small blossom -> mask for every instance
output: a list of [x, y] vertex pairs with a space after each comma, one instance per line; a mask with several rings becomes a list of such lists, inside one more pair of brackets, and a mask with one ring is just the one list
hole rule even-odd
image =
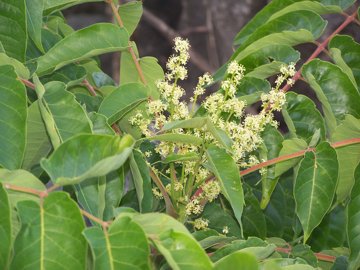
[[186, 215], [189, 216], [192, 214], [198, 215], [199, 214], [203, 211], [203, 207], [198, 199], [194, 199], [187, 203], [187, 204], [185, 208]]
[[154, 196], [158, 199], [163, 199], [163, 196], [160, 191], [157, 187], [153, 187], [155, 188], [152, 188], [152, 192]]
[[199, 218], [195, 220], [194, 221], [194, 229], [199, 230], [204, 230], [208, 228], [209, 221], [207, 219]]
[[222, 233], [226, 235], [227, 234], [229, 233], [229, 229], [228, 226], [224, 226], [222, 230]]

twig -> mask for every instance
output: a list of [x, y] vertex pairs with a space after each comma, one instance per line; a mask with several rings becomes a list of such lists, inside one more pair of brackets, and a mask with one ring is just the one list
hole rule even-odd
[[22, 78], [18, 78], [24, 85], [34, 90], [35, 89], [35, 85], [31, 82], [28, 80]]
[[97, 94], [94, 88], [89, 82], [87, 79], [84, 79], [83, 82], [83, 84], [88, 90], [92, 96], [97, 96]]
[[151, 168], [150, 169], [150, 176], [159, 189], [163, 196], [165, 201], [166, 209], [167, 214], [168, 214], [171, 216], [176, 218], [177, 216], [176, 212], [174, 208], [170, 198], [164, 186], [159, 178]]
[[[129, 43], [129, 47], [128, 49], [130, 53], [141, 81], [142, 81], [142, 83], [146, 85], [147, 83], [140, 65], [135, 53], [131, 45], [130, 40]], [[120, 27], [124, 27], [124, 25], [120, 15], [117, 8], [112, 0], [105, 0], [105, 2], [109, 4], [111, 8], [117, 22]]]
[[[143, 17], [148, 23], [162, 34], [169, 42], [173, 42], [173, 39], [178, 36], [180, 36], [180, 34], [170, 27], [163, 21], [157, 17], [149, 11], [145, 9], [144, 9], [143, 13]], [[191, 48], [190, 48], [189, 52], [190, 56], [190, 61], [195, 65], [201, 70], [205, 72], [214, 72], [214, 70], [204, 58], [199, 54]]]
[[[329, 255], [322, 253], [314, 253], [315, 257], [319, 260], [334, 263], [336, 259], [336, 258], [337, 257]], [[275, 249], [278, 253], [279, 252], [287, 254], [290, 254], [292, 251], [291, 247], [289, 248], [276, 247]]]
[[[304, 64], [308, 63], [312, 60], [316, 58], [319, 54], [325, 50], [329, 42], [333, 37], [339, 33], [347, 26], [352, 22], [353, 22], [357, 15], [357, 10], [350, 15], [348, 15], [344, 22], [330, 35], [322, 42], [319, 44], [317, 48], [310, 57], [306, 60]], [[293, 77], [294, 82], [295, 82], [300, 78], [301, 74], [301, 68], [300, 68]], [[289, 90], [291, 85], [287, 84], [282, 90], [285, 92]]]

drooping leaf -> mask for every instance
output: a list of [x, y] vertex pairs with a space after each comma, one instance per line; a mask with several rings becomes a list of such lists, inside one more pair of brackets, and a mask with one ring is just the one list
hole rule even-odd
[[184, 120], [176, 120], [165, 124], [162, 130], [165, 131], [166, 131], [179, 128], [200, 128], [204, 126], [207, 122], [208, 121], [206, 117], [195, 117], [190, 119]]
[[335, 194], [338, 175], [338, 163], [335, 150], [326, 142], [322, 142], [316, 147], [315, 152], [310, 151], [306, 153], [304, 159], [301, 161], [294, 188], [294, 196], [296, 204], [296, 212], [302, 225], [304, 232], [304, 242], [307, 241], [314, 228], [318, 226], [325, 215], [330, 208]]
[[85, 269], [86, 264], [87, 246], [84, 238], [81, 233], [85, 226], [82, 216], [76, 203], [70, 199], [68, 194], [61, 192], [52, 193], [39, 204], [33, 201], [23, 201], [18, 203], [17, 207], [22, 226], [14, 244], [14, 255], [10, 269], [16, 270], [30, 267], [36, 269], [61, 269], [66, 261], [66, 269]]
[[24, 62], [25, 58], [25, 54], [27, 45], [26, 12], [25, 0], [2, 0], [0, 3], [0, 25], [3, 25], [0, 29], [0, 40], [5, 51], [7, 55], [20, 61], [20, 62]]
[[346, 219], [347, 221], [346, 213], [346, 209], [342, 206], [339, 205], [333, 210], [325, 216], [321, 223], [314, 231], [311, 238], [309, 240], [309, 245], [313, 248], [311, 249], [315, 251], [330, 250], [337, 247], [343, 246], [346, 239]]
[[[99, 177], [95, 177], [74, 185], [74, 188], [78, 203], [79, 203], [84, 210], [96, 217], [102, 220], [103, 218], [103, 214], [105, 207], [105, 196], [106, 180], [106, 176], [101, 176]], [[94, 222], [90, 220], [93, 225], [99, 225]]]
[[148, 166], [146, 162], [140, 153], [134, 150], [133, 153], [130, 157], [130, 168], [132, 175], [133, 180], [136, 190], [138, 198], [140, 210], [142, 212], [150, 212], [152, 208], [153, 201], [153, 197], [151, 189], [152, 188], [151, 184], [151, 180]]
[[[282, 148], [283, 138], [281, 134], [277, 129], [273, 127], [268, 125], [263, 132], [263, 137], [266, 154], [265, 155], [265, 159], [268, 160], [278, 157], [279, 153]], [[275, 176], [275, 165], [267, 166], [266, 170], [262, 176], [262, 196], [260, 204], [261, 208], [265, 209], [275, 188], [278, 181], [279, 176]]]
[[[359, 164], [360, 160], [360, 144], [355, 144], [335, 149], [337, 154], [339, 163], [339, 176], [338, 181], [339, 181], [336, 192], [337, 197], [337, 201], [341, 202], [347, 198], [350, 194], [352, 187], [355, 182], [354, 175], [355, 167]], [[331, 140], [333, 143], [349, 139], [356, 138], [360, 138], [360, 120], [350, 115], [347, 115], [344, 120], [337, 128], [333, 134]]]
[[[126, 30], [115, 25], [107, 23], [99, 23], [77, 31], [67, 36], [59, 42], [44, 55], [39, 58], [38, 63], [37, 73], [41, 75], [43, 74], [50, 73], [70, 63], [72, 63], [97, 55], [115, 51], [124, 50], [128, 45], [128, 35]], [[95, 35], [97, 38], [93, 39]]]
[[[296, 138], [285, 140], [284, 139], [282, 149], [280, 150], [279, 157], [284, 156], [290, 155], [299, 151], [305, 150], [307, 148], [307, 144], [304, 140]], [[284, 173], [288, 170], [293, 167], [300, 161], [301, 157], [297, 157], [280, 162], [275, 165], [275, 176], [279, 176]]]
[[333, 59], [338, 66], [340, 66], [358, 88], [360, 88], [360, 65], [358, 61], [360, 60], [360, 44], [355, 42], [352, 37], [348, 36], [336, 35], [329, 43], [329, 49]]
[[219, 181], [222, 193], [226, 198], [229, 202], [234, 212], [236, 218], [241, 228], [241, 222], [242, 214], [244, 206], [244, 195], [240, 178], [240, 174], [237, 166], [235, 162], [229, 154], [227, 154], [225, 150], [211, 144], [206, 150], [206, 154], [209, 164], [209, 168], [214, 174]]
[[39, 107], [37, 100], [28, 107], [27, 130], [26, 146], [23, 164], [21, 168], [29, 170], [35, 165], [40, 163], [41, 158], [46, 157], [50, 153], [52, 146], [46, 131], [45, 125], [42, 119]]
[[[1, 80], [0, 89], [0, 166], [9, 169], [15, 169], [20, 168], [24, 157], [26, 136], [26, 126], [27, 110], [26, 91], [24, 85], [19, 81], [13, 67], [9, 66], [0, 66], [0, 82]], [[0, 3], [1, 5], [6, 3]]]
[[142, 15], [143, 9], [142, 5], [142, 1], [133, 1], [126, 3], [119, 6], [119, 10], [118, 11], [123, 23], [129, 34], [130, 37], [138, 25], [138, 24]]
[[68, 140], [62, 144], [51, 155], [48, 159], [42, 159], [41, 164], [42, 168], [47, 172], [53, 182], [60, 185], [73, 184], [78, 183], [88, 178], [102, 176], [120, 167], [126, 160], [130, 154], [135, 140], [130, 135], [125, 135], [122, 139], [117, 136], [103, 135], [78, 135]]
[[356, 168], [354, 175], [356, 180], [351, 193], [351, 199], [348, 206], [347, 213], [348, 217], [347, 218], [347, 236], [350, 249], [349, 263], [349, 269], [352, 270], [358, 269], [360, 266], [360, 225], [359, 220], [360, 210], [359, 212], [360, 206], [360, 164]]
[[1, 52], [0, 55], [0, 66], [9, 65], [13, 66], [17, 75], [22, 78], [24, 79], [28, 79], [30, 77], [30, 73], [28, 69], [20, 62], [14, 58], [12, 58]]
[[245, 237], [249, 237], [251, 236], [256, 237], [265, 238], [267, 234], [267, 229], [265, 217], [260, 206], [259, 200], [256, 197], [250, 188], [245, 191], [245, 202], [244, 213], [242, 219], [244, 234]]
[[42, 24], [42, 20], [44, 4], [44, 0], [26, 0], [26, 13], [27, 25], [27, 29], [29, 36], [40, 50], [41, 51], [43, 51], [42, 42], [41, 32]]
[[149, 258], [150, 252], [145, 234], [141, 227], [130, 218], [130, 217], [118, 217], [110, 226], [107, 232], [104, 232], [101, 228], [95, 227], [87, 228], [83, 233], [90, 245], [95, 263], [95, 269], [115, 269], [150, 269], [150, 265]]
[[148, 92], [146, 88], [142, 84], [138, 83], [131, 83], [127, 84], [122, 85], [107, 96], [105, 98], [101, 104], [99, 109], [99, 113], [105, 115], [108, 119], [109, 124], [112, 124], [117, 121], [123, 118], [126, 114], [135, 109], [142, 103], [148, 99]]
[[1, 240], [0, 251], [0, 268], [3, 269], [7, 269], [7, 268], [9, 261], [10, 254], [12, 243], [11, 234], [12, 236], [11, 213], [10, 203], [8, 197], [8, 196], [2, 184], [0, 182], [0, 213], [1, 211], [0, 220], [0, 236]]
[[326, 124], [330, 133], [334, 132], [338, 121], [344, 119], [346, 114], [350, 114], [358, 118], [360, 117], [360, 94], [348, 76], [336, 65], [317, 59], [316, 59], [303, 66], [302, 73], [303, 75], [315, 92], [320, 102], [321, 102], [325, 117]]
[[250, 253], [242, 251], [238, 251], [231, 254], [221, 259], [215, 263], [215, 265], [214, 269], [219, 269], [217, 270], [226, 269], [233, 269], [240, 268], [244, 270], [255, 270], [259, 269], [259, 265], [258, 264], [255, 256]]
[[75, 96], [71, 92], [66, 91], [66, 87], [64, 83], [54, 81], [46, 84], [45, 87], [45, 93], [43, 98], [54, 120], [57, 129], [59, 134], [62, 141], [65, 141], [75, 135], [82, 133], [91, 133], [91, 123], [85, 112], [84, 108], [75, 100]]
[[323, 139], [325, 138], [325, 126], [323, 118], [320, 113], [317, 109], [313, 101], [307, 97], [303, 95], [299, 95], [293, 92], [288, 92], [286, 95], [286, 107], [282, 111], [285, 121], [289, 129], [290, 134], [294, 137], [298, 137], [310, 143], [310, 141], [314, 133], [318, 130], [320, 131], [320, 138]]
[[181, 232], [169, 230], [159, 235], [159, 237], [152, 239], [156, 247], [165, 258], [167, 262], [172, 269], [186, 270], [197, 269], [202, 269], [204, 270], [213, 269], [212, 263], [207, 255], [198, 242], [193, 238], [188, 235]]

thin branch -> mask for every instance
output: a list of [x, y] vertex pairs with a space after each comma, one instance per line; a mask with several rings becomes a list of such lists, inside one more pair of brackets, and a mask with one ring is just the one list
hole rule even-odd
[[35, 89], [35, 85], [31, 82], [28, 80], [22, 78], [18, 78], [24, 85], [34, 90]]
[[87, 79], [84, 79], [83, 82], [83, 84], [88, 90], [92, 96], [97, 96], [97, 94], [94, 88], [89, 82]]
[[176, 212], [169, 196], [163, 184], [160, 179], [150, 167], [150, 176], [159, 189], [164, 198], [166, 207], [166, 212], [171, 216], [176, 218], [177, 216]]
[[110, 222], [107, 222], [100, 219], [96, 217], [84, 210], [80, 208], [79, 209], [82, 215], [95, 222], [101, 225], [104, 229], [104, 231], [106, 227], [107, 228], [110, 224]]
[[[142, 81], [142, 83], [146, 85], [147, 83], [146, 79], [145, 78], [141, 67], [134, 51], [131, 45], [130, 40], [129, 43], [129, 47], [128, 49], [130, 53], [141, 81]], [[109, 4], [117, 22], [120, 27], [124, 27], [124, 25], [120, 15], [117, 8], [112, 0], [105, 0], [105, 2]]]
[[[319, 54], [325, 50], [329, 42], [333, 37], [339, 33], [347, 26], [352, 22], [354, 21], [357, 15], [357, 9], [355, 12], [348, 16], [340, 26], [322, 42], [319, 44], [317, 48], [310, 57], [306, 60], [304, 64], [308, 63], [312, 60], [316, 58]], [[300, 68], [293, 77], [294, 82], [295, 82], [300, 78], [301, 74], [301, 68]], [[283, 89], [284, 93], [290, 89], [290, 85], [287, 84]]]
[[[329, 255], [322, 253], [314, 253], [315, 257], [319, 260], [334, 263], [336, 259], [336, 258], [337, 257]], [[290, 254], [292, 251], [291, 247], [289, 248], [276, 247], [275, 251], [287, 254]]]
[[[156, 16], [148, 10], [144, 9], [143, 13], [143, 17], [148, 23], [162, 34], [168, 41], [172, 43], [174, 38], [178, 36], [180, 36], [180, 34], [170, 27], [163, 21]], [[190, 61], [195, 65], [201, 70], [205, 72], [214, 72], [213, 68], [212, 68], [206, 60], [197, 52], [190, 48], [189, 52], [190, 56]]]

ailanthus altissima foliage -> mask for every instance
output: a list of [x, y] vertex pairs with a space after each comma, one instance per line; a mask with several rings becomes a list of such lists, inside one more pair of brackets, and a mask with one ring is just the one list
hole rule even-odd
[[[113, 12], [115, 23], [98, 23], [76, 31], [67, 24], [62, 15], [63, 9], [88, 1], [62, 0], [36, 0], [30, 1], [0, 0], [0, 269], [100, 269], [251, 269], [358, 269], [360, 265], [359, 215], [360, 211], [360, 73], [360, 41], [341, 33], [348, 25], [359, 25], [358, 0], [313, 1], [273, 0], [239, 31], [234, 40], [234, 54], [214, 74], [206, 73], [200, 77], [195, 89], [183, 89], [181, 81], [187, 79], [190, 42], [180, 37], [174, 39], [174, 53], [169, 57], [165, 73], [154, 58], [141, 56], [130, 38], [142, 16], [142, 1], [132, 1], [118, 5], [113, 1], [103, 1]], [[120, 82], [116, 83], [100, 69], [96, 56], [111, 52], [120, 52]], [[308, 59], [296, 49], [302, 43], [314, 43], [317, 47]], [[328, 16], [338, 16], [340, 22], [335, 30], [326, 29]], [[316, 98], [316, 102], [300, 93], [309, 93]], [[320, 58], [322, 52], [326, 52], [327, 58]]]

